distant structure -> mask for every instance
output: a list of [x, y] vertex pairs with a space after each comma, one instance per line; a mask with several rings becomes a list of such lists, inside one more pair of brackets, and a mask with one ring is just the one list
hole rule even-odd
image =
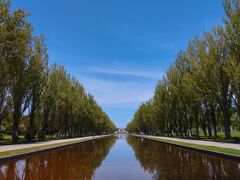
[[117, 128], [117, 132], [116, 130], [115, 134], [125, 134], [129, 132], [125, 131], [125, 128]]

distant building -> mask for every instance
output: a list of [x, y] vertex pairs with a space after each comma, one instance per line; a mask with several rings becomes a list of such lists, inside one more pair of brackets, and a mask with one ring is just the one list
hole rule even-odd
[[129, 132], [125, 131], [125, 128], [117, 128], [117, 131], [114, 133], [119, 134], [124, 134]]

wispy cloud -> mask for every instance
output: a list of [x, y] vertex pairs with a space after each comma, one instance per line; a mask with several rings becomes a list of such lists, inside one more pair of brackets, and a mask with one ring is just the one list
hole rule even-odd
[[95, 73], [98, 73], [110, 75], [130, 76], [132, 76], [146, 78], [152, 78], [154, 79], [159, 78], [163, 76], [163, 73], [159, 71], [152, 71], [145, 69], [132, 69], [126, 68], [122, 69], [120, 68], [98, 67], [92, 67], [94, 68], [90, 68], [90, 72], [91, 71]]
[[146, 101], [150, 99], [153, 95], [156, 84], [159, 79], [163, 77], [164, 73], [159, 70], [150, 70], [146, 68], [142, 68], [134, 66], [126, 66], [122, 65], [118, 67], [109, 65], [96, 67], [97, 66], [91, 66], [82, 66], [81, 68], [75, 67], [71, 67], [67, 69], [73, 75], [78, 78], [85, 88], [87, 92], [93, 94], [96, 100], [101, 106], [107, 110], [111, 118], [115, 122], [118, 127], [122, 127], [126, 126], [127, 122], [131, 119], [136, 109], [141, 103]]
[[134, 82], [125, 82], [109, 80], [92, 78], [83, 77], [79, 79], [84, 85], [87, 91], [93, 94], [94, 94], [95, 97], [98, 103], [104, 106], [122, 106], [120, 107], [127, 106], [136, 106], [136, 104], [139, 104], [151, 98], [153, 94], [154, 88], [154, 84], [150, 84]]
[[104, 79], [104, 77], [107, 78], [112, 77], [110, 78], [119, 77], [124, 77], [135, 78], [136, 80], [137, 81], [144, 78], [150, 80], [148, 79], [154, 80], [162, 78], [162, 76], [165, 74], [160, 70], [156, 70], [144, 68], [127, 67], [121, 66], [121, 68], [109, 66], [98, 66], [100, 67], [92, 66], [85, 66], [81, 67], [71, 67], [71, 72], [73, 72], [73, 71], [79, 75], [79, 74], [88, 75], [100, 75], [104, 76], [102, 78]]

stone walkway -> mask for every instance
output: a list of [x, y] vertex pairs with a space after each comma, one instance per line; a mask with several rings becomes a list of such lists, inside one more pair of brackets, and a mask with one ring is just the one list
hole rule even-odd
[[107, 135], [101, 136], [94, 136], [94, 138], [93, 137], [93, 136], [84, 137], [76, 138], [66, 139], [52, 140], [41, 142], [32, 143], [24, 144], [7, 145], [0, 145], [0, 153], [3, 152], [14, 150], [16, 150], [28, 148], [43, 146], [51, 145], [55, 145], [63, 143], [73, 143], [85, 141], [93, 139], [95, 139], [102, 137], [109, 136]]
[[153, 136], [143, 135], [143, 137], [154, 139], [164, 140], [168, 140], [180, 142], [195, 144], [211, 146], [224, 148], [228, 148], [233, 149], [240, 150], [240, 144], [231, 143], [217, 142], [211, 141], [197, 140], [185, 139], [170, 137], [163, 137]]

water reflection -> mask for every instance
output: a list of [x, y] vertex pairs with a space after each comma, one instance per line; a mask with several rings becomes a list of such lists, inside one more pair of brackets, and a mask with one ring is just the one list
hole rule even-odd
[[51, 179], [56, 180], [62, 179], [66, 180], [71, 179], [91, 179], [94, 175], [96, 168], [100, 166], [102, 161], [106, 157], [116, 140], [114, 137], [109, 137], [86, 142], [85, 142], [75, 146], [69, 147], [63, 150], [53, 151], [48, 153], [44, 153], [34, 156], [29, 157], [21, 160], [15, 161], [0, 165], [0, 179], [5, 179], [9, 180], [16, 179], [25, 179], [30, 180], [47, 179]]
[[117, 134], [113, 136], [117, 137], [115, 138], [121, 140], [127, 140], [125, 139], [129, 136], [126, 134]]
[[139, 161], [144, 170], [152, 174], [152, 179], [216, 179], [229, 179], [233, 180], [236, 179], [240, 179], [240, 163], [233, 161], [222, 159], [217, 157], [211, 156], [205, 154], [174, 147], [172, 146], [149, 140], [139, 138], [129, 137], [127, 140], [128, 144], [132, 147], [135, 152], [135, 156]]
[[128, 137], [124, 134], [110, 137], [81, 143], [77, 145], [60, 150], [43, 153], [7, 163], [0, 164], [0, 180], [5, 179], [9, 180], [16, 179], [39, 180], [37, 179], [52, 180], [79, 180], [83, 179], [85, 180], [94, 179], [99, 180], [121, 179], [126, 180], [131, 179], [135, 180], [146, 179], [195, 179], [240, 179], [240, 162], [232, 161], [192, 151], [186, 150], [154, 141], [133, 137]]
[[133, 149], [130, 147], [126, 141], [127, 136], [125, 135], [119, 134], [117, 135], [116, 136], [117, 140], [113, 147], [111, 149], [108, 155], [102, 163], [100, 167], [96, 170], [95, 174], [94, 179], [99, 180], [144, 180], [151, 179], [152, 175], [148, 173], [143, 171], [143, 169], [140, 164], [136, 159]]

